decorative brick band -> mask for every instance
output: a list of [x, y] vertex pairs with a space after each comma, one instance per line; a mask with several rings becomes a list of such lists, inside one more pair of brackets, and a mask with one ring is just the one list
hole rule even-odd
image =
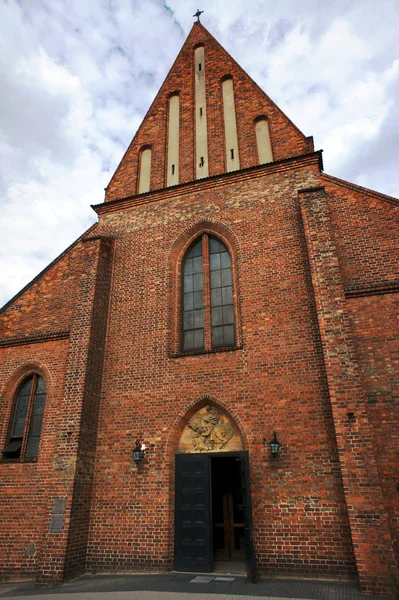
[[205, 190], [209, 188], [213, 189], [217, 186], [226, 186], [226, 179], [235, 183], [245, 180], [259, 177], [259, 171], [263, 171], [268, 174], [298, 168], [299, 165], [308, 166], [316, 161], [321, 171], [322, 169], [322, 150], [311, 153], [287, 158], [264, 165], [260, 165], [228, 173], [223, 173], [199, 180], [186, 182], [178, 185], [151, 191], [135, 196], [129, 196], [91, 206], [98, 215], [117, 211], [132, 206], [136, 206], [153, 202], [185, 193], [191, 193], [192, 191]]
[[0, 340], [0, 347], [8, 347], [22, 345], [26, 345], [35, 343], [39, 343], [64, 339], [68, 339], [70, 334], [69, 330], [58, 331], [58, 332], [38, 334], [29, 336], [22, 337], [20, 336], [7, 339]]
[[365, 287], [355, 286], [349, 286], [345, 288], [345, 296], [347, 299], [352, 298], [368, 296], [388, 294], [391, 293], [399, 293], [399, 281], [395, 281], [393, 282], [388, 282], [383, 284]]

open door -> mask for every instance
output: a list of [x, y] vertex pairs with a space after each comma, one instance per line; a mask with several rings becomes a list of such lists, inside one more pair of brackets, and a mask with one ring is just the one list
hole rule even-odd
[[[176, 454], [175, 558], [174, 565], [175, 570], [208, 573], [213, 572], [213, 561], [240, 561], [245, 559], [248, 578], [253, 582], [257, 582], [257, 577], [252, 530], [252, 517], [248, 452], [239, 452], [228, 455], [222, 453], [196, 454]], [[213, 486], [211, 471], [214, 471]]]
[[249, 466], [249, 456], [247, 451], [245, 451], [240, 453], [240, 468], [242, 489], [244, 524], [244, 533], [245, 555], [247, 571], [247, 575], [251, 582], [256, 583], [257, 581], [257, 573], [254, 548], [252, 526], [252, 511], [250, 487]]
[[189, 455], [176, 455], [176, 499], [175, 522], [175, 569], [181, 571], [187, 571], [208, 573], [212, 571], [211, 540], [211, 504], [210, 475], [210, 463], [209, 456], [200, 454], [191, 454]]

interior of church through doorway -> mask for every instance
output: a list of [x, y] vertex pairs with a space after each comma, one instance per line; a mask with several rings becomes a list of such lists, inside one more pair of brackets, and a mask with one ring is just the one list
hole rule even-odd
[[246, 571], [245, 560], [244, 519], [243, 500], [243, 494], [240, 470], [240, 462], [238, 457], [230, 456], [211, 456], [212, 537], [213, 561], [213, 571], [218, 572], [242, 573]]

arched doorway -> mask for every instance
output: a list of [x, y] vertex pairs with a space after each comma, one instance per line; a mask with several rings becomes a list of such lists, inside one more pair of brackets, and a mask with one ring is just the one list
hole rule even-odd
[[225, 411], [210, 402], [197, 411], [188, 422], [181, 435], [176, 452], [175, 557], [175, 570], [207, 573], [217, 571], [239, 571], [245, 569], [252, 581], [256, 580], [256, 574], [252, 536], [252, 520], [248, 453], [244, 451], [240, 433], [233, 420]]

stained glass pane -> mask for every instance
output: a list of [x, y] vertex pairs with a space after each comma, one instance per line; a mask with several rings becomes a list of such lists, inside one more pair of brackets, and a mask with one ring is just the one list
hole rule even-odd
[[202, 257], [198, 257], [193, 259], [194, 265], [194, 273], [202, 273]]
[[210, 238], [210, 278], [212, 317], [213, 339], [213, 343], [214, 347], [221, 347], [234, 345], [234, 315], [232, 285], [231, 258], [226, 246], [218, 240]]
[[204, 344], [204, 334], [202, 329], [200, 329], [194, 331], [194, 348], [197, 349], [202, 349]]
[[232, 284], [232, 280], [231, 269], [225, 269], [221, 271], [221, 276], [222, 286], [231, 286]]
[[212, 254], [221, 252], [223, 248], [224, 250], [224, 246], [217, 238], [211, 237], [209, 239], [209, 245], [210, 253]]
[[28, 440], [25, 456], [28, 458], [33, 458], [37, 457], [38, 453], [39, 444], [40, 440], [40, 436], [30, 436]]
[[202, 236], [189, 250], [186, 255], [184, 263], [183, 306], [183, 349], [187, 351], [201, 349], [203, 348], [204, 332], [203, 334], [204, 318], [203, 309], [204, 305], [203, 288], [203, 276], [202, 271], [203, 267], [202, 254]]
[[194, 324], [193, 324], [195, 329], [202, 328], [203, 328], [204, 322], [204, 311], [202, 310], [196, 310], [193, 312], [194, 318]]
[[224, 252], [220, 255], [221, 261], [221, 268], [224, 269], [231, 267], [231, 260], [230, 255], [228, 252]]
[[186, 331], [188, 332], [184, 332], [184, 340], [183, 338], [184, 348], [185, 350], [189, 350], [193, 349], [193, 343], [194, 335], [193, 331]]
[[186, 261], [184, 265], [184, 275], [191, 275], [193, 272], [193, 261], [194, 260], [190, 259]]
[[31, 389], [33, 379], [33, 375], [29, 377], [24, 381], [19, 389], [18, 396], [26, 395], [29, 397]]
[[223, 327], [214, 327], [213, 330], [213, 343], [214, 347], [221, 347], [224, 345], [223, 342]]
[[46, 392], [46, 387], [45, 382], [43, 378], [39, 376], [37, 379], [36, 390], [36, 394], [45, 394]]
[[234, 314], [233, 307], [232, 305], [228, 305], [223, 307], [223, 324], [233, 324], [234, 322]]
[[191, 310], [193, 309], [194, 301], [194, 294], [192, 293], [186, 293], [188, 294], [184, 294], [184, 310]]
[[199, 256], [203, 255], [202, 254], [202, 238], [199, 238], [191, 248], [187, 251], [186, 258], [191, 258]]
[[211, 271], [220, 269], [220, 254], [214, 254], [210, 255], [210, 269]]
[[231, 325], [227, 325], [229, 326], [224, 326], [224, 344], [225, 346], [229, 346], [234, 345], [234, 327]]
[[211, 284], [211, 288], [221, 287], [221, 273], [218, 269], [217, 271], [211, 271], [211, 280], [210, 278]]
[[222, 290], [222, 299], [223, 305], [230, 304], [232, 304], [233, 300], [232, 293], [232, 287], [223, 287]]
[[213, 326], [222, 325], [223, 323], [223, 318], [222, 307], [216, 307], [212, 308], [212, 324]]
[[200, 274], [198, 274], [194, 275], [194, 291], [199, 291], [203, 290], [203, 276], [201, 272]]
[[221, 288], [211, 289], [211, 306], [219, 306], [223, 303], [222, 302]]
[[193, 329], [193, 311], [186, 311], [188, 312], [184, 312], [183, 325], [184, 330], [188, 330]]
[[194, 295], [194, 309], [198, 309], [203, 308], [203, 292], [201, 291], [199, 292], [194, 292], [193, 297]]
[[34, 436], [40, 436], [42, 423], [43, 414], [44, 413], [33, 416], [32, 416], [30, 424], [30, 430], [29, 437]]
[[23, 437], [26, 423], [27, 413], [31, 388], [33, 379], [33, 375], [23, 382], [23, 383], [19, 390], [17, 397], [14, 415], [14, 419], [11, 434], [11, 438], [16, 438]]
[[193, 276], [191, 275], [189, 275], [184, 277], [184, 291], [185, 293], [189, 292], [193, 292]]

